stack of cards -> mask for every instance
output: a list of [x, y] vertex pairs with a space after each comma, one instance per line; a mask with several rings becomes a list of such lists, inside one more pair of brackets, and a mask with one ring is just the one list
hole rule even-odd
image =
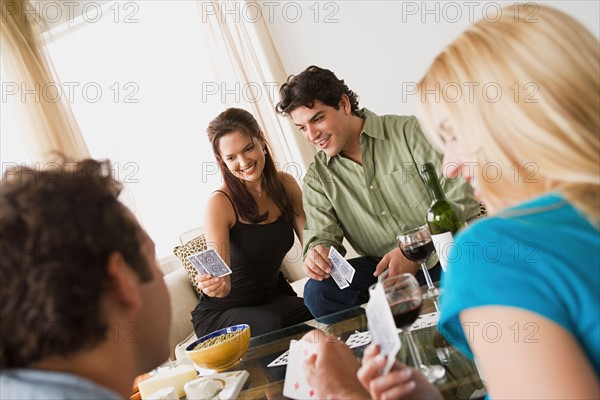
[[193, 264], [200, 274], [208, 274], [214, 277], [219, 277], [228, 275], [232, 273], [231, 269], [227, 265], [214, 249], [210, 249], [206, 251], [188, 256], [188, 260]]
[[288, 365], [286, 371], [283, 392], [283, 396], [293, 399], [311, 399], [316, 398], [316, 394], [307, 381], [303, 366], [305, 360], [315, 353], [315, 345], [304, 340], [296, 341], [292, 340], [290, 344], [288, 359]]
[[332, 266], [331, 272], [330, 274], [338, 286], [342, 289], [349, 287], [353, 279], [355, 273], [355, 269], [346, 261], [336, 249], [332, 245], [329, 252], [329, 259], [331, 260]]
[[400, 349], [401, 343], [392, 314], [383, 287], [382, 283], [377, 283], [374, 290], [370, 293], [371, 297], [366, 309], [369, 330], [371, 333], [372, 341], [380, 347], [380, 353], [386, 356], [387, 361], [382, 374], [389, 372], [396, 359], [396, 355]]

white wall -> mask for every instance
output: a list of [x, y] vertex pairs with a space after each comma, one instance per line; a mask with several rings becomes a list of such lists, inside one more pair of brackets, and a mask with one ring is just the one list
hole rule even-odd
[[[402, 92], [402, 83], [418, 82], [435, 56], [471, 23], [484, 17], [494, 20], [497, 7], [514, 4], [514, 2], [469, 1], [465, 2], [441, 1], [368, 1], [280, 2], [278, 7], [273, 6], [269, 14], [263, 14], [268, 24], [273, 40], [288, 74], [297, 74], [312, 64], [331, 69], [340, 78], [344, 79], [351, 89], [359, 94], [361, 106], [365, 106], [378, 113], [414, 114], [413, 96]], [[578, 19], [598, 37], [600, 32], [599, 15], [599, 1], [538, 1], [537, 4], [549, 4], [566, 12]]]
[[[169, 254], [183, 231], [202, 224], [203, 206], [208, 195], [220, 182], [204, 132], [207, 122], [226, 106], [218, 99], [203, 100], [201, 84], [215, 80], [209, 58], [202, 51], [202, 32], [197, 4], [192, 1], [143, 1], [119, 3], [120, 7], [104, 8], [106, 18], [99, 22], [79, 21], [86, 27], [72, 28], [72, 38], [64, 37], [53, 45], [51, 55], [63, 81], [85, 84], [101, 82], [105, 95], [100, 102], [85, 101], [80, 90], [72, 104], [95, 157], [108, 157], [122, 168], [134, 162], [140, 169], [129, 186], [137, 202], [133, 208], [156, 243], [159, 257]], [[259, 2], [286, 71], [295, 75], [311, 64], [330, 68], [361, 96], [361, 104], [379, 113], [413, 114], [413, 103], [410, 97], [402, 101], [402, 82], [417, 82], [435, 55], [473, 20], [483, 16], [494, 17], [494, 2], [378, 1], [270, 1]], [[3, 165], [28, 161], [23, 143], [19, 136], [13, 112], [5, 102], [0, 109], [0, 157]], [[551, 3], [573, 15], [599, 36], [598, 1], [561, 1]], [[112, 82], [132, 82], [139, 86], [135, 104], [113, 100]], [[254, 18], [253, 9], [241, 3], [227, 18]], [[120, 179], [126, 178], [132, 169], [118, 169]], [[137, 24], [124, 24], [134, 10]], [[33, 2], [43, 7], [57, 4], [53, 2]], [[452, 23], [458, 9], [462, 16]], [[472, 5], [473, 15], [469, 15], [468, 3]], [[424, 14], [425, 9], [434, 10], [433, 14]], [[84, 2], [76, 2], [82, 11]], [[92, 4], [108, 2], [98, 0]], [[156, 111], [146, 108], [156, 106]]]

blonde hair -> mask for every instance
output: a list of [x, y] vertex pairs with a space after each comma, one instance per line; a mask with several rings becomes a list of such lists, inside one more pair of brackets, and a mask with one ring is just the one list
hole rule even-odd
[[[600, 225], [600, 60], [598, 40], [577, 21], [563, 12], [541, 5], [532, 13], [532, 4], [504, 8], [498, 21], [492, 22], [481, 20], [470, 27], [436, 58], [419, 85], [426, 120], [432, 127], [431, 104], [432, 88], [437, 99], [441, 97], [455, 124], [456, 132], [462, 142], [468, 143], [467, 151], [476, 152], [478, 164], [475, 176], [487, 202], [498, 204], [508, 195], [517, 192], [522, 196], [551, 191], [559, 192], [572, 204], [584, 213], [596, 228]], [[517, 163], [521, 172], [520, 179], [505, 175], [494, 183], [482, 176], [482, 165], [495, 161], [506, 166]], [[525, 164], [532, 162], [529, 166], [538, 169], [534, 177], [540, 183], [527, 186]], [[456, 87], [462, 88], [462, 95], [456, 96]]]

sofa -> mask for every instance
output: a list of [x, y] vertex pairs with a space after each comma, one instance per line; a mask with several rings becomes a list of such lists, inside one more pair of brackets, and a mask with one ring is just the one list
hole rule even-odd
[[[199, 298], [198, 293], [192, 284], [189, 268], [185, 263], [189, 263], [185, 258], [182, 249], [198, 251], [206, 248], [202, 235], [190, 239], [181, 237], [182, 245], [175, 248], [174, 252], [180, 256], [172, 255], [159, 260], [159, 262], [170, 297], [172, 316], [170, 331], [170, 360], [185, 358], [185, 347], [196, 339], [191, 320], [191, 312], [195, 307]], [[301, 246], [297, 240], [284, 259], [282, 266], [282, 271], [298, 295], [302, 298], [304, 285], [308, 279], [302, 269], [302, 257]], [[190, 243], [196, 243], [196, 247], [190, 248]]]

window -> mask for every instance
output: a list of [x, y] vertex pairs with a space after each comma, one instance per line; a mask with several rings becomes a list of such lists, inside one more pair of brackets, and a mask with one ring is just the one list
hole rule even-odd
[[[68, 97], [93, 158], [110, 158], [116, 177], [128, 186], [122, 198], [133, 210], [156, 243], [158, 258], [168, 255], [179, 241], [179, 235], [188, 229], [202, 225], [203, 207], [209, 195], [222, 181], [205, 133], [207, 123], [225, 108], [219, 96], [203, 97], [203, 87], [215, 81], [213, 67], [206, 51], [197, 1], [129, 1], [108, 4], [102, 7], [89, 7], [73, 30], [65, 34], [50, 33], [54, 40], [48, 43], [49, 55], [65, 88], [63, 95]], [[103, 17], [97, 20], [98, 9]]]

